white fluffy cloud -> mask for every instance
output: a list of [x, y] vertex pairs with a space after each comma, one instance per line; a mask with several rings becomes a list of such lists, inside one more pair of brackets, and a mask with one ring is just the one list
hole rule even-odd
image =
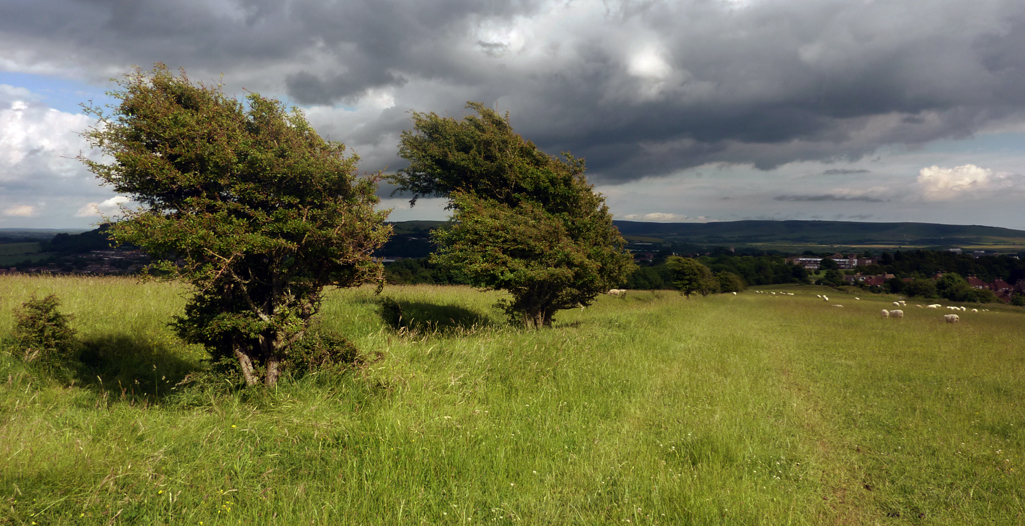
[[95, 202], [90, 202], [83, 206], [75, 213], [75, 217], [99, 217], [103, 216], [107, 217], [115, 215], [120, 209], [120, 205], [130, 202], [130, 199], [124, 196], [116, 196], [99, 203]]
[[90, 201], [101, 204], [111, 196], [111, 192], [100, 187], [96, 179], [77, 158], [80, 153], [99, 160], [99, 153], [93, 150], [80, 134], [94, 122], [89, 116], [64, 112], [46, 106], [38, 95], [24, 88], [0, 85], [0, 220], [0, 224], [3, 228], [26, 226], [44, 226], [60, 227], [77, 223], [72, 217], [95, 217], [95, 214], [84, 215], [79, 208], [83, 202]]
[[32, 217], [36, 215], [36, 207], [28, 205], [17, 205], [6, 209], [2, 212], [5, 216], [16, 217]]
[[1019, 192], [1025, 190], [1025, 178], [1019, 175], [1007, 172], [997, 172], [971, 164], [950, 168], [934, 166], [921, 169], [917, 181], [918, 188], [923, 199], [929, 201], [945, 201], [988, 198], [1007, 192]]
[[702, 223], [712, 221], [704, 216], [694, 217], [690, 217], [686, 215], [671, 213], [655, 212], [644, 214], [627, 214], [622, 217], [623, 220], [654, 222], [693, 222]]

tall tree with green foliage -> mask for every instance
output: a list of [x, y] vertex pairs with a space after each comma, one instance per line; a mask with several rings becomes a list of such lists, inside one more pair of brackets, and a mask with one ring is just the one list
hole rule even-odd
[[633, 267], [632, 258], [625, 250], [625, 241], [613, 223], [603, 197], [586, 182], [584, 161], [564, 152], [562, 159], [548, 155], [514, 132], [508, 117], [472, 101], [467, 105], [477, 113], [460, 120], [413, 112], [414, 129], [402, 133], [399, 155], [411, 163], [391, 178], [399, 190], [412, 193], [411, 205], [424, 196], [448, 197], [453, 214], [451, 225], [435, 232], [434, 239], [440, 248], [431, 258], [436, 263], [457, 268], [474, 284], [488, 289], [509, 291], [513, 298], [505, 306], [512, 319], [534, 327], [550, 326], [556, 311], [590, 304], [597, 295], [621, 284]]
[[388, 239], [391, 229], [383, 223], [388, 213], [375, 211], [377, 177], [358, 177], [356, 155], [346, 156], [345, 145], [321, 139], [298, 110], [288, 111], [280, 102], [250, 93], [243, 102], [224, 94], [222, 87], [190, 82], [183, 70], [177, 77], [160, 63], [149, 73], [138, 69], [122, 78], [112, 96], [119, 102], [109, 108], [86, 107], [99, 121], [83, 135], [111, 159], [110, 163], [81, 159], [100, 180], [140, 205], [122, 210], [123, 217], [109, 231], [113, 241], [135, 245], [154, 258], [153, 271], [168, 278], [181, 278], [191, 284], [194, 293], [172, 325], [184, 341], [206, 345], [216, 364], [236, 363], [247, 384], [276, 385], [290, 348], [302, 339], [319, 307], [325, 286], [350, 286], [382, 278], [382, 266], [370, 255]]
[[696, 292], [704, 296], [718, 290], [719, 282], [710, 269], [697, 260], [674, 255], [667, 259], [666, 264], [673, 276], [673, 285], [689, 299], [690, 295]]

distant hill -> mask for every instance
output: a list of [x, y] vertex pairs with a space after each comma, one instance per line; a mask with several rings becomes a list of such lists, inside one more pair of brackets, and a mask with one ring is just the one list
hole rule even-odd
[[994, 227], [949, 225], [922, 223], [879, 223], [824, 221], [750, 221], [699, 223], [662, 223], [615, 221], [622, 234], [630, 240], [637, 238], [660, 240], [664, 242], [709, 246], [810, 247], [858, 247], [875, 248], [898, 247], [944, 249], [949, 248], [982, 249], [1006, 252], [1025, 251], [1025, 231]]
[[[880, 223], [825, 221], [773, 221], [750, 220], [742, 221], [702, 223], [666, 223], [613, 221], [635, 250], [644, 244], [695, 247], [729, 247], [786, 253], [799, 253], [803, 251], [890, 250], [919, 248], [937, 250], [953, 248], [1005, 253], [1025, 252], [1025, 231], [995, 227], [950, 225], [921, 223]], [[60, 252], [82, 252], [105, 247], [108, 243], [98, 230], [79, 233], [67, 230], [0, 229], [0, 244], [39, 242], [37, 250]], [[434, 248], [429, 239], [430, 231], [446, 223], [442, 221], [403, 221], [390, 223], [394, 228], [394, 236], [377, 254], [384, 257], [426, 257]], [[13, 246], [8, 246], [9, 258], [15, 258]]]

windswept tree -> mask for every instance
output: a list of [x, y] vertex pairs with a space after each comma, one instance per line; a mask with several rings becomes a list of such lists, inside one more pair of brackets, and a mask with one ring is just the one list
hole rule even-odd
[[551, 325], [555, 311], [590, 304], [597, 295], [621, 284], [633, 266], [631, 256], [624, 251], [625, 241], [615, 226], [603, 198], [586, 182], [584, 161], [564, 152], [562, 159], [548, 155], [514, 132], [508, 118], [478, 103], [467, 103], [477, 113], [460, 120], [413, 112], [414, 129], [402, 133], [399, 155], [411, 163], [391, 178], [399, 190], [412, 193], [411, 205], [424, 196], [448, 197], [453, 214], [451, 225], [433, 234], [440, 250], [431, 257], [434, 263], [458, 268], [475, 285], [488, 289], [509, 291], [513, 298], [505, 307], [512, 319], [536, 327]]
[[83, 135], [108, 156], [110, 163], [80, 158], [100, 180], [139, 205], [122, 210], [123, 217], [108, 230], [113, 241], [135, 245], [152, 257], [154, 274], [186, 280], [194, 289], [182, 315], [175, 318], [172, 325], [184, 341], [206, 345], [215, 363], [237, 363], [247, 384], [276, 384], [290, 349], [303, 338], [320, 304], [324, 287], [331, 285], [343, 287], [381, 279], [383, 267], [370, 256], [391, 234], [384, 222], [387, 213], [375, 211], [377, 177], [358, 177], [356, 155], [346, 156], [345, 145], [321, 139], [298, 110], [289, 111], [278, 101], [250, 93], [243, 102], [223, 93], [222, 87], [190, 82], [183, 70], [177, 77], [160, 63], [150, 73], [137, 70], [124, 76], [111, 94], [118, 102], [108, 108], [86, 107], [99, 121]]

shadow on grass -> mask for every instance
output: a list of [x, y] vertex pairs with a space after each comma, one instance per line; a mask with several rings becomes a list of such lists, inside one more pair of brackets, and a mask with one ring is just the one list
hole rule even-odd
[[400, 301], [385, 297], [381, 302], [381, 317], [391, 327], [396, 330], [417, 333], [437, 333], [446, 334], [474, 332], [479, 329], [495, 327], [496, 323], [488, 316], [461, 306], [451, 305], [442, 305], [416, 301]]
[[201, 369], [198, 364], [181, 359], [177, 352], [162, 343], [157, 343], [125, 334], [116, 334], [83, 339], [74, 381], [108, 399], [142, 403], [159, 401], [172, 393], [172, 389], [190, 374]]

